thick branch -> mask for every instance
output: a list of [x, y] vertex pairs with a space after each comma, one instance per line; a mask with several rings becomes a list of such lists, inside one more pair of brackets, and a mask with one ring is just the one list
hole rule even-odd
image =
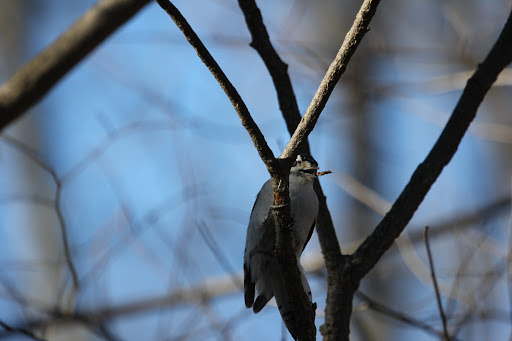
[[204, 63], [215, 78], [230, 100], [240, 119], [242, 124], [249, 134], [260, 156], [268, 168], [272, 165], [275, 159], [271, 150], [268, 146], [263, 135], [251, 116], [244, 102], [232, 84], [186, 20], [175, 6], [169, 0], [155, 0], [161, 7], [172, 19], [185, 36], [187, 40], [192, 46], [203, 63]]
[[53, 43], [45, 49], [19, 70], [15, 74], [0, 90], [0, 130], [19, 117], [29, 108], [42, 98], [60, 79], [98, 45], [119, 27], [131, 18], [151, 0], [103, 0], [88, 11], [68, 30]]
[[475, 116], [478, 108], [484, 97], [500, 73], [512, 60], [512, 11], [497, 41], [484, 61], [477, 69], [467, 83], [462, 95], [442, 133], [429, 154], [412, 175], [411, 179], [390, 210], [372, 233], [354, 253], [351, 260], [354, 271], [354, 280], [360, 280], [376, 263], [402, 231], [410, 220], [425, 196], [443, 169], [449, 162], [455, 153], [464, 135]]
[[280, 156], [284, 158], [292, 157], [300, 144], [305, 140], [313, 129], [334, 88], [341, 76], [344, 72], [349, 61], [364, 36], [369, 29], [369, 24], [375, 13], [380, 0], [365, 0], [360, 9], [352, 26], [346, 36], [343, 43], [334, 60], [331, 64], [308, 108], [304, 116], [301, 120], [291, 139]]

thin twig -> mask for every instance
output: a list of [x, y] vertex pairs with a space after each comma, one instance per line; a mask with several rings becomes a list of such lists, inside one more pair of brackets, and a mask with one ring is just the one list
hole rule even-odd
[[52, 203], [58, 218], [61, 235], [63, 246], [65, 260], [71, 274], [74, 292], [76, 292], [79, 288], [79, 281], [77, 271], [72, 258], [70, 250], [66, 223], [62, 213], [60, 200], [62, 189], [62, 183], [54, 169], [49, 166], [41, 159], [37, 153], [28, 146], [11, 136], [4, 133], [0, 137], [3, 140], [26, 156], [50, 175], [56, 186], [55, 199]]
[[176, 7], [169, 0], [156, 0], [162, 9], [170, 16], [177, 26], [182, 32], [201, 60], [208, 68], [228, 97], [239, 117], [243, 126], [248, 132], [261, 158], [268, 167], [272, 164], [275, 159], [273, 153], [267, 144], [263, 135], [251, 116], [245, 104], [235, 88], [224, 73], [213, 57], [206, 48], [192, 28]]
[[227, 256], [224, 253], [214, 237], [211, 233], [207, 225], [202, 219], [196, 223], [196, 225], [203, 239], [212, 253], [213, 253], [218, 262], [226, 273], [230, 274], [234, 284], [240, 288], [244, 287], [243, 281], [241, 281], [234, 268], [230, 263]]
[[0, 88], [0, 131], [38, 101], [68, 72], [80, 61], [119, 27], [131, 18], [151, 0], [103, 0], [89, 10], [55, 41], [14, 74], [12, 78]]
[[422, 321], [415, 319], [412, 317], [408, 316], [401, 312], [392, 309], [382, 304], [377, 302], [361, 291], [357, 291], [356, 295], [367, 304], [368, 308], [392, 318], [402, 322], [413, 327], [417, 328], [434, 335], [438, 336], [442, 336], [441, 332], [435, 329], [428, 324]]
[[429, 262], [431, 275], [435, 292], [438, 307], [443, 326], [444, 340], [449, 341], [450, 339], [447, 326], [447, 320], [443, 308], [441, 300], [440, 293], [435, 273], [433, 260], [430, 245], [428, 236], [429, 226], [426, 226], [424, 232], [424, 238]]

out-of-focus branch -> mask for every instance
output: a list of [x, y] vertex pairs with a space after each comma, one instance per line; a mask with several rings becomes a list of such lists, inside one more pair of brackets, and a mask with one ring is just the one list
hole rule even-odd
[[14, 138], [4, 133], [0, 138], [1, 139], [22, 153], [43, 169], [46, 172], [50, 175], [56, 186], [55, 199], [53, 202], [53, 207], [57, 215], [63, 244], [64, 257], [72, 278], [74, 293], [78, 290], [80, 285], [76, 268], [73, 261], [69, 244], [67, 229], [67, 226], [61, 210], [61, 203], [62, 183], [55, 170], [46, 164], [33, 150]]
[[0, 327], [4, 329], [10, 336], [17, 334], [23, 335], [31, 339], [39, 341], [44, 341], [44, 339], [37, 337], [34, 333], [27, 329], [23, 327], [13, 327], [6, 323], [2, 321], [0, 321]]
[[441, 299], [439, 288], [436, 277], [433, 259], [428, 236], [429, 226], [426, 226], [424, 232], [424, 236], [426, 249], [429, 262], [431, 275], [435, 292], [437, 304], [442, 322], [443, 328], [443, 336], [445, 341], [449, 341], [450, 337], [448, 332], [446, 315], [445, 315], [442, 304]]
[[99, 44], [118, 28], [132, 17], [151, 0], [103, 0], [88, 11], [68, 30], [64, 33], [53, 43], [41, 52], [14, 74], [12, 78], [0, 88], [0, 130], [19, 117], [29, 108], [42, 98], [59, 80]]
[[404, 314], [404, 313], [394, 310], [384, 305], [377, 302], [361, 291], [357, 291], [356, 296], [360, 298], [363, 302], [361, 303], [368, 306], [367, 307], [375, 311], [402, 322], [406, 324], [422, 330], [436, 336], [441, 337], [444, 335], [432, 327], [429, 324], [413, 318]]

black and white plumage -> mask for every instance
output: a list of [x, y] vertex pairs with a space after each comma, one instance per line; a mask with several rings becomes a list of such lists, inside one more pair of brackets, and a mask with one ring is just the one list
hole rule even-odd
[[[253, 308], [254, 313], [258, 313], [274, 295], [284, 322], [291, 310], [286, 307], [289, 301], [280, 270], [274, 251], [274, 247], [276, 239], [274, 218], [270, 207], [273, 203], [273, 194], [271, 180], [268, 180], [257, 195], [248, 226], [244, 260], [244, 291], [246, 308]], [[311, 291], [300, 262], [300, 257], [312, 234], [316, 221], [318, 210], [318, 199], [313, 187], [313, 181], [317, 176], [318, 164], [311, 156], [304, 154], [299, 154], [291, 170], [289, 178], [289, 189], [291, 209], [291, 216], [293, 220], [292, 235], [292, 246], [297, 259], [297, 263], [301, 274], [302, 284], [311, 302], [312, 300]]]

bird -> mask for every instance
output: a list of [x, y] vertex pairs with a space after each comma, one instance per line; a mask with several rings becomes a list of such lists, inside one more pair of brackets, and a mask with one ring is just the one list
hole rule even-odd
[[[244, 256], [244, 296], [246, 308], [252, 308], [255, 314], [261, 311], [270, 300], [275, 296], [278, 307], [284, 322], [293, 337], [293, 333], [289, 326], [288, 320], [292, 318], [287, 291], [274, 250], [276, 239], [275, 224], [271, 207], [274, 199], [271, 180], [267, 180], [257, 195], [249, 220]], [[311, 303], [312, 296], [310, 287], [300, 262], [300, 258], [313, 233], [318, 213], [318, 198], [313, 188], [313, 183], [317, 176], [318, 164], [312, 156], [303, 153], [298, 155], [290, 170], [289, 181], [290, 211], [293, 222], [292, 229], [292, 248], [297, 259], [297, 263], [301, 276], [302, 285]]]

